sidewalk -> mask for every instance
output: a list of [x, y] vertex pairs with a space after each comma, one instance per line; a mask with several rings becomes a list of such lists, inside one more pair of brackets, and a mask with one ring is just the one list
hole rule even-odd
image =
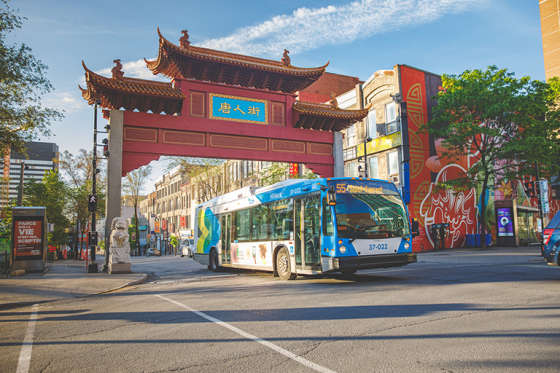
[[457, 264], [478, 264], [497, 265], [504, 264], [527, 263], [535, 262], [538, 263], [546, 263], [540, 253], [540, 246], [508, 247], [502, 247], [492, 246], [482, 250], [479, 248], [461, 248], [422, 252], [417, 253], [417, 258], [418, 262]]
[[[148, 275], [142, 273], [120, 274], [109, 275], [105, 272], [86, 274], [85, 262], [77, 260], [61, 260], [48, 264], [49, 271], [44, 275], [40, 273], [26, 273], [25, 275], [5, 278], [5, 275], [0, 276], [0, 309], [65, 299], [83, 297], [107, 292], [144, 281]], [[102, 263], [98, 263], [100, 270]]]

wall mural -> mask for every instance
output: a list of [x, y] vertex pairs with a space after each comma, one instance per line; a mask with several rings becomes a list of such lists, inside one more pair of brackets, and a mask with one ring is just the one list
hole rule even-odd
[[[410, 173], [411, 201], [408, 207], [411, 215], [420, 221], [420, 235], [413, 240], [413, 251], [433, 250], [434, 244], [430, 233], [432, 224], [449, 223], [449, 233], [445, 243], [446, 248], [464, 247], [466, 243], [466, 235], [479, 233], [483, 217], [486, 221], [487, 229], [495, 243], [496, 239], [494, 200], [517, 198], [517, 205], [538, 207], [537, 198], [528, 198], [522, 184], [530, 180], [499, 182], [495, 187], [490, 179], [485, 198], [487, 204], [485, 216], [480, 217], [482, 186], [457, 193], [450, 191], [436, 191], [436, 183], [456, 177], [467, 170], [478, 161], [478, 153], [474, 147], [472, 153], [457, 160], [443, 157], [442, 139], [433, 140], [428, 134], [418, 133], [419, 127], [431, 118], [431, 109], [436, 103], [430, 98], [436, 94], [442, 82], [436, 76], [401, 65], [401, 77], [403, 100], [407, 103], [410, 150]], [[560, 201], [552, 198], [552, 189], [549, 188], [550, 213], [544, 217], [552, 218], [560, 209]], [[534, 214], [532, 225], [533, 229], [527, 233], [530, 238], [539, 239], [536, 234], [538, 214]]]

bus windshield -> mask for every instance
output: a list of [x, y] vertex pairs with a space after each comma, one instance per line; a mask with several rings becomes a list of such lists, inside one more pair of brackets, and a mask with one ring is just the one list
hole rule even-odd
[[345, 180], [343, 181], [334, 181], [330, 184], [335, 186], [337, 204], [335, 208], [337, 229], [338, 236], [342, 238], [359, 239], [364, 239], [406, 236], [410, 234], [409, 225], [405, 208], [399, 193], [393, 185], [385, 182], [362, 180]]

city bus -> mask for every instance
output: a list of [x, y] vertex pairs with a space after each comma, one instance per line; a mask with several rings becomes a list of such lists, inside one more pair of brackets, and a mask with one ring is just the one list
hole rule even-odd
[[327, 273], [353, 274], [359, 270], [403, 266], [416, 261], [416, 254], [412, 252], [411, 239], [418, 234], [418, 221], [410, 221], [407, 209], [399, 192], [393, 183], [376, 179], [341, 177], [313, 179], [292, 179], [264, 187], [247, 187], [216, 197], [195, 207], [195, 245], [194, 260], [216, 272], [222, 267], [240, 268], [273, 272], [274, 276], [286, 280], [294, 279], [299, 275], [317, 275]]

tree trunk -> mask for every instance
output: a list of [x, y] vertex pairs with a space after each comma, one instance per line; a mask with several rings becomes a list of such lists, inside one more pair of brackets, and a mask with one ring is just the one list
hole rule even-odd
[[488, 178], [488, 174], [486, 173], [485, 172], [484, 179], [482, 188], [481, 199], [481, 217], [482, 221], [481, 230], [480, 235], [481, 233], [481, 250], [485, 250], [486, 248], [485, 240], [486, 230], [486, 222], [485, 218], [486, 204], [486, 200], [485, 196], [487, 187]]

